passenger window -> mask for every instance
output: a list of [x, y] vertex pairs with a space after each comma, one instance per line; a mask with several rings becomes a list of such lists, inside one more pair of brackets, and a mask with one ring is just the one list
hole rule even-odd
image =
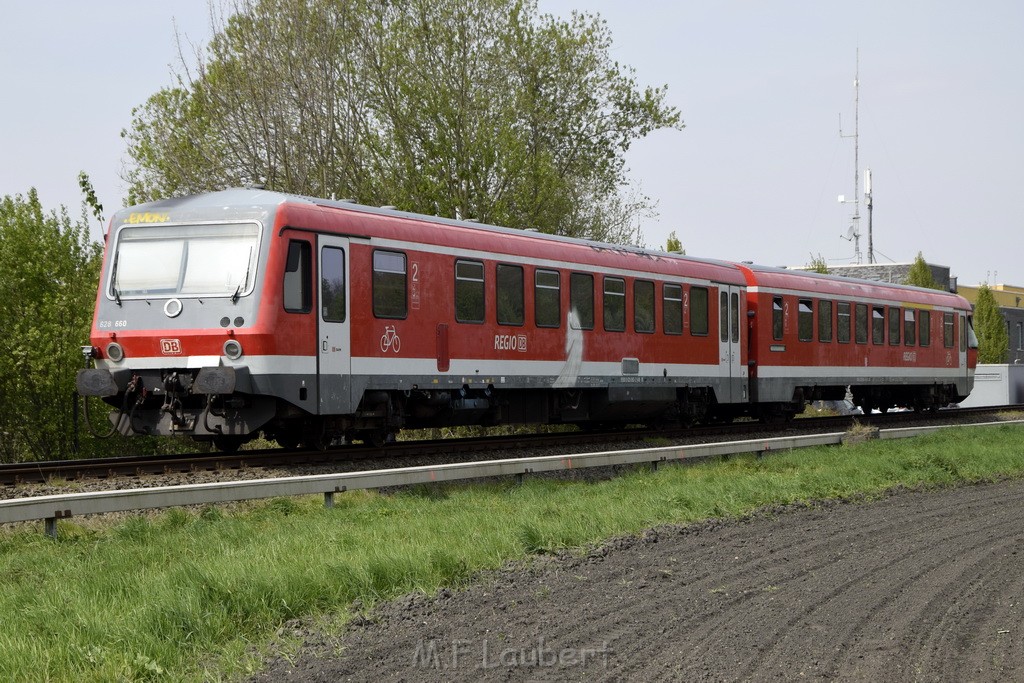
[[818, 300], [818, 334], [819, 342], [828, 343], [832, 342], [832, 301]]
[[889, 321], [889, 343], [892, 345], [898, 345], [900, 341], [901, 315], [901, 309], [898, 307], [891, 307], [888, 309]]
[[801, 299], [798, 303], [798, 337], [800, 341], [813, 341], [813, 312], [812, 301], [808, 299]]
[[557, 271], [537, 270], [535, 274], [535, 324], [539, 327], [545, 327], [556, 328], [560, 326], [560, 275]]
[[837, 341], [840, 343], [849, 343], [851, 340], [851, 304], [848, 302], [839, 302], [837, 305]]
[[943, 315], [943, 337], [944, 347], [948, 348], [952, 348], [955, 342], [954, 329], [954, 314], [951, 312], [945, 312]]
[[784, 329], [784, 306], [782, 297], [773, 297], [772, 319], [773, 331], [773, 339], [779, 341], [783, 339]]
[[521, 266], [498, 264], [496, 268], [496, 307], [498, 324], [520, 326], [524, 324], [524, 272]]
[[590, 330], [594, 329], [594, 279], [592, 275], [581, 273], [571, 273], [570, 278], [570, 304], [577, 317], [579, 329]]
[[930, 345], [930, 311], [923, 310], [919, 312], [919, 321], [920, 343], [921, 346], [926, 347]]
[[663, 284], [663, 327], [665, 334], [674, 335], [682, 334], [682, 286], [675, 284]]
[[908, 309], [904, 309], [904, 342], [906, 346], [913, 346], [916, 342], [916, 328], [915, 311]]
[[373, 302], [373, 314], [379, 318], [405, 318], [407, 314], [407, 305], [406, 284], [407, 278], [406, 255], [400, 252], [382, 251], [374, 251], [373, 256], [372, 294]]
[[720, 311], [719, 315], [720, 319], [720, 341], [727, 342], [729, 338], [729, 328], [728, 293], [725, 291], [720, 291]]
[[690, 303], [689, 310], [691, 335], [696, 336], [707, 336], [709, 329], [708, 298], [708, 290], [703, 287], [692, 287], [690, 290]]
[[605, 277], [604, 282], [604, 299], [603, 303], [604, 323], [604, 329], [608, 331], [625, 331], [625, 283], [624, 279]]
[[732, 343], [739, 343], [739, 296], [736, 292], [731, 295], [732, 306], [731, 311], [731, 323]]
[[872, 307], [872, 320], [871, 324], [872, 340], [873, 344], [884, 344], [885, 326], [884, 307]]
[[855, 343], [866, 344], [868, 335], [868, 308], [866, 304], [855, 304], [855, 318], [854, 322], [855, 328]]
[[283, 281], [283, 304], [285, 311], [295, 313], [308, 313], [311, 309], [311, 288], [310, 284], [311, 266], [311, 248], [309, 242], [293, 240], [289, 242]]
[[335, 247], [324, 247], [321, 252], [321, 313], [323, 321], [340, 323], [346, 321], [345, 264], [345, 253], [343, 249]]
[[456, 321], [464, 323], [484, 323], [485, 309], [485, 292], [484, 267], [482, 262], [457, 260], [455, 264], [455, 313]]
[[653, 333], [655, 329], [655, 318], [654, 283], [649, 281], [636, 280], [633, 287], [634, 297], [634, 330], [638, 333]]

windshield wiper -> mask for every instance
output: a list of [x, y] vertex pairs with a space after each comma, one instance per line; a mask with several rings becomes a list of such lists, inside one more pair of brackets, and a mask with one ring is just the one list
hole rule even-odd
[[116, 303], [120, 308], [122, 305], [121, 296], [116, 284], [118, 260], [119, 260], [119, 254], [115, 256], [111, 274], [111, 288]]
[[247, 286], [249, 277], [251, 270], [252, 258], [252, 247], [250, 247], [247, 259], [247, 268], [243, 282], [237, 286], [235, 291], [231, 297], [232, 304], [237, 303], [241, 292], [244, 286]]

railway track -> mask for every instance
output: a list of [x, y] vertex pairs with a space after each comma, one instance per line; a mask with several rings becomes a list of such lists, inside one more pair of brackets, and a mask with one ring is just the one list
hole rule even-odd
[[978, 419], [1009, 410], [1024, 410], [1024, 406], [1005, 406], [954, 410], [920, 414], [911, 412], [866, 415], [801, 418], [783, 425], [768, 425], [757, 422], [748, 422], [667, 430], [629, 429], [604, 432], [574, 432], [547, 434], [529, 434], [441, 440], [399, 441], [380, 448], [353, 444], [321, 451], [272, 449], [241, 451], [231, 454], [219, 452], [166, 455], [144, 455], [74, 460], [0, 464], [0, 484], [8, 486], [64, 480], [113, 479], [146, 475], [318, 465], [384, 458], [399, 459], [421, 456], [465, 454], [476, 459], [483, 454], [501, 454], [524, 448], [551, 448], [593, 445], [603, 448], [609, 444], [648, 439], [691, 439], [698, 441], [713, 437], [748, 438], [753, 434], [769, 436], [784, 433], [845, 430], [855, 421], [876, 426], [893, 426], [926, 422], [961, 421], [965, 418]]

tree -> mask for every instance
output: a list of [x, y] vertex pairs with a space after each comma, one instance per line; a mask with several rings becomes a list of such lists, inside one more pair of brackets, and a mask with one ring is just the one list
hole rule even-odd
[[611, 38], [607, 25], [596, 16], [576, 13], [566, 20], [539, 14], [535, 0], [307, 0], [238, 0], [214, 26], [215, 36], [192, 68], [183, 59], [176, 86], [161, 90], [134, 111], [132, 125], [123, 134], [128, 144], [129, 203], [258, 182], [280, 191], [351, 198], [369, 204], [393, 204], [411, 210], [610, 241], [637, 239], [636, 220], [654, 209], [648, 197], [630, 191], [623, 157], [633, 141], [659, 128], [682, 128], [678, 110], [665, 104], [665, 88], [638, 88], [633, 71], [611, 60]]
[[805, 268], [809, 271], [827, 275], [830, 272], [826, 261], [823, 256], [820, 254], [816, 257], [812, 255], [811, 260]]
[[0, 377], [0, 460], [69, 458], [73, 442], [74, 386], [76, 369], [83, 365], [79, 346], [87, 340], [95, 299], [100, 259], [100, 245], [90, 241], [85, 210], [78, 221], [71, 221], [65, 208], [45, 214], [34, 188], [27, 195], [5, 196], [0, 203], [0, 331], [0, 355], [8, 365]]
[[973, 319], [975, 332], [978, 339], [978, 363], [986, 363], [1001, 364], [1007, 361], [1009, 350], [1009, 337], [1004, 319], [1001, 313], [997, 302], [988, 284], [984, 282], [979, 289], [975, 305]]
[[922, 252], [919, 251], [908, 273], [905, 284], [921, 287], [940, 290], [944, 288], [935, 281], [931, 270], [924, 258]]
[[686, 252], [677, 236], [675, 231], [671, 231], [667, 238], [665, 250], [670, 253], [679, 253], [685, 256]]

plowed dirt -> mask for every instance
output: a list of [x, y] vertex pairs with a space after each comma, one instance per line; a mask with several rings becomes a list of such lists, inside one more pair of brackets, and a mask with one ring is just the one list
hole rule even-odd
[[272, 661], [257, 680], [327, 681], [350, 680], [466, 681], [597, 680], [678, 680], [685, 681], [831, 679], [866, 681], [1004, 681], [1024, 678], [1024, 482], [1012, 481], [934, 491], [900, 491], [875, 502], [835, 503], [763, 511], [747, 519], [682, 527], [658, 527], [635, 537], [616, 539], [582, 556], [565, 553], [483, 577], [466, 590], [440, 593], [437, 597], [407, 596], [350, 623], [338, 647], [325, 647], [315, 633], [307, 634], [307, 647], [297, 659]]

